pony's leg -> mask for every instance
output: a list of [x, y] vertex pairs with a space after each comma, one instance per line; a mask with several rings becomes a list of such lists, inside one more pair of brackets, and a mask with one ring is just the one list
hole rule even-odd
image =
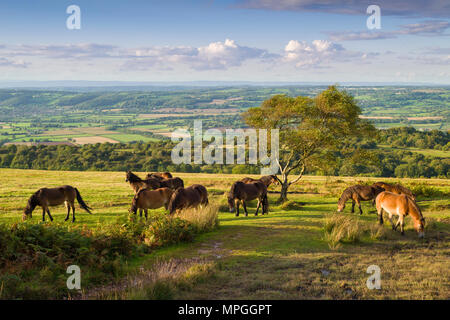
[[145, 218], [147, 221], [148, 215], [148, 209], [146, 209], [144, 210], [145, 214]]
[[139, 209], [140, 217], [142, 217], [142, 215], [143, 209]]
[[378, 220], [380, 225], [383, 225], [383, 209], [380, 207], [382, 206], [378, 207], [377, 208]]
[[398, 219], [397, 224], [394, 224], [393, 220], [393, 216], [390, 212], [389, 215], [389, 220], [391, 224], [393, 230], [395, 231], [398, 225], [399, 220]]
[[404, 217], [403, 215], [399, 215], [400, 226], [401, 234], [404, 235]]
[[235, 216], [238, 217], [239, 215], [239, 207], [240, 201], [238, 200], [235, 201], [236, 212]]
[[71, 203], [72, 213], [72, 222], [75, 222], [76, 218], [75, 217], [75, 206], [73, 202]]
[[242, 201], [245, 214], [246, 218], [248, 215], [248, 213], [246, 205], [245, 200]]
[[53, 221], [53, 217], [51, 215], [48, 207], [47, 206], [47, 210], [46, 210], [49, 217], [51, 221]]
[[[258, 213], [261, 203], [260, 199], [258, 199], [257, 208], [256, 209], [255, 216], [259, 215], [258, 214]], [[264, 210], [263, 213], [264, 215]]]
[[352, 199], [352, 206], [351, 213], [354, 213], [355, 202], [356, 201]]
[[65, 202], [65, 206], [67, 210], [67, 214], [65, 220], [66, 222], [69, 218], [70, 214], [70, 206], [68, 202], [66, 200]]
[[361, 216], [363, 213], [361, 205], [361, 203], [358, 198], [357, 203], [359, 208], [360, 214]]
[[45, 221], [45, 217], [46, 211], [45, 207], [43, 207], [42, 217], [42, 221]]

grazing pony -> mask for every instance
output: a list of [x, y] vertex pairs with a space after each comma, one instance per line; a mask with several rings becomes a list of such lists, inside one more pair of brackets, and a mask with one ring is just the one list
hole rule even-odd
[[23, 214], [23, 220], [26, 220], [29, 215], [32, 219], [32, 213], [36, 206], [41, 206], [43, 210], [42, 215], [42, 220], [45, 221], [45, 213], [47, 213], [52, 222], [53, 218], [50, 213], [49, 208], [51, 206], [56, 206], [64, 203], [67, 209], [67, 214], [65, 221], [69, 220], [70, 208], [72, 208], [72, 222], [75, 222], [75, 211], [74, 200], [76, 198], [81, 207], [90, 214], [92, 214], [91, 209], [83, 200], [77, 188], [67, 185], [56, 188], [42, 188], [35, 192], [29, 199]]
[[391, 192], [397, 194], [404, 194], [410, 197], [415, 201], [416, 201], [416, 197], [412, 192], [412, 191], [405, 187], [399, 184], [394, 184], [396, 185], [386, 183], [384, 182], [378, 182], [372, 185], [383, 189], [385, 191]]
[[232, 186], [230, 191], [228, 195], [228, 203], [230, 212], [234, 212], [236, 210], [235, 216], [239, 216], [239, 205], [242, 201], [243, 209], [244, 207], [245, 216], [248, 216], [248, 212], [246, 206], [246, 202], [251, 200], [258, 199], [258, 202], [255, 214], [257, 217], [259, 208], [262, 203], [262, 214], [268, 213], [268, 209], [267, 188], [265, 184], [261, 181], [257, 181], [246, 183], [239, 181], [235, 182]]
[[248, 177], [246, 177], [239, 181], [246, 183], [249, 183], [259, 181], [263, 182], [266, 186], [267, 187], [271, 185], [273, 183], [276, 185], [280, 184], [280, 182], [279, 178], [275, 175], [266, 175], [268, 176], [264, 176], [259, 179], [255, 179]]
[[145, 217], [147, 220], [148, 214], [148, 209], [156, 209], [164, 206], [167, 211], [173, 190], [169, 188], [159, 188], [155, 190], [146, 189], [141, 189], [136, 193], [134, 197], [131, 205], [130, 212], [136, 215], [138, 208], [140, 212], [140, 217], [142, 217], [142, 211], [146, 212], [145, 213]]
[[170, 214], [172, 214], [176, 211], [191, 207], [196, 207], [202, 204], [207, 205], [208, 203], [208, 194], [206, 189], [203, 185], [195, 184], [185, 188], [178, 188], [172, 195], [168, 208]]
[[[424, 237], [425, 220], [419, 207], [413, 199], [407, 195], [401, 194], [401, 195], [385, 191], [379, 194], [376, 199], [376, 206], [378, 215], [379, 223], [383, 225], [383, 216], [382, 214], [383, 210], [388, 213], [390, 222], [394, 231], [400, 225], [401, 234], [404, 235], [404, 217], [409, 214], [414, 222], [414, 226], [420, 238]], [[397, 223], [394, 225], [392, 218], [393, 214], [398, 215]]]
[[155, 178], [160, 180], [173, 178], [172, 174], [169, 172], [162, 172], [160, 173], [151, 173], [147, 174], [146, 178], [148, 179], [151, 178]]
[[338, 206], [337, 211], [342, 212], [345, 207], [346, 200], [352, 199], [352, 207], [351, 212], [354, 213], [355, 202], [359, 208], [360, 214], [362, 214], [361, 201], [365, 201], [374, 200], [379, 193], [384, 190], [379, 187], [373, 186], [359, 185], [355, 185], [345, 189], [340, 198], [338, 202]]
[[156, 189], [161, 187], [161, 185], [160, 180], [153, 178], [151, 178], [144, 180], [139, 177], [130, 171], [127, 171], [126, 176], [126, 180], [124, 181], [128, 182], [136, 194], [141, 188], [145, 188]]

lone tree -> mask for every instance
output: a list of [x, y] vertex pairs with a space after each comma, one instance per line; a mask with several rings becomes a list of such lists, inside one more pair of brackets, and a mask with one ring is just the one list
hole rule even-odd
[[[279, 159], [278, 164], [281, 175], [281, 189], [280, 202], [287, 200], [287, 192], [289, 187], [299, 181], [307, 168], [316, 165], [334, 150], [347, 139], [353, 137], [367, 135], [375, 132], [375, 128], [366, 120], [359, 118], [361, 110], [355, 102], [353, 97], [345, 91], [339, 89], [335, 86], [331, 86], [313, 98], [300, 96], [294, 98], [284, 95], [276, 95], [263, 102], [260, 107], [251, 108], [243, 114], [243, 119], [249, 126], [260, 129], [279, 129]], [[297, 176], [289, 182], [289, 176], [295, 172]]]

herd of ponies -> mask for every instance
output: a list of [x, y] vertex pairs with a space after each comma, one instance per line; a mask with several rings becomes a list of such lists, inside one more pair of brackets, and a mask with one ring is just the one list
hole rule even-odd
[[[135, 193], [129, 211], [135, 214], [145, 212], [145, 218], [148, 218], [148, 210], [164, 207], [171, 215], [184, 209], [196, 207], [203, 205], [208, 205], [208, 191], [203, 185], [195, 184], [185, 187], [184, 182], [181, 178], [172, 176], [170, 172], [154, 173], [149, 173], [144, 180], [129, 170], [126, 174], [126, 180]], [[348, 199], [352, 201], [352, 214], [356, 203], [362, 215], [361, 201], [372, 201], [376, 206], [379, 224], [383, 224], [383, 211], [387, 212], [393, 231], [399, 227], [402, 235], [404, 234], [404, 218], [409, 214], [414, 222], [414, 226], [420, 237], [424, 237], [425, 220], [417, 203], [415, 195], [408, 189], [398, 184], [390, 184], [382, 182], [378, 182], [372, 185], [354, 185], [345, 189], [338, 201], [337, 211], [342, 212]], [[69, 218], [72, 209], [72, 222], [75, 222], [75, 209], [74, 202], [76, 198], [81, 207], [90, 214], [92, 209], [85, 203], [77, 188], [66, 185], [55, 188], [41, 188], [30, 197], [23, 213], [23, 220], [32, 217], [32, 213], [36, 206], [42, 206], [42, 220], [45, 221], [45, 213], [53, 222], [49, 207], [65, 204], [67, 211], [66, 222]], [[245, 178], [233, 183], [227, 196], [229, 210], [239, 217], [239, 207], [241, 203], [246, 217], [248, 215], [246, 201], [257, 200], [256, 216], [261, 206], [263, 215], [268, 213], [267, 189], [272, 183], [277, 185], [281, 182], [276, 175], [267, 175], [259, 179]], [[397, 223], [393, 222], [393, 215], [398, 215]]]

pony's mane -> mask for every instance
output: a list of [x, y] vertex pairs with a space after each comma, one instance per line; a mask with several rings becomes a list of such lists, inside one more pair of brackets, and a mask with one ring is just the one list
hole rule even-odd
[[32, 194], [28, 200], [27, 205], [28, 206], [32, 209], [34, 209], [40, 203], [38, 195], [41, 190], [39, 190]]
[[142, 179], [130, 171], [128, 171], [127, 174], [127, 178], [129, 182], [142, 182]]
[[[420, 208], [417, 204], [411, 197], [407, 196], [408, 202], [411, 202], [412, 205], [416, 210], [419, 216], [418, 217], [419, 220], [424, 221], [424, 218]], [[411, 213], [409, 214], [412, 216], [414, 216]]]
[[233, 184], [230, 191], [229, 196], [231, 196], [231, 198], [234, 198], [235, 197], [236, 189], [238, 185], [244, 184], [243, 182], [239, 181], [238, 181], [234, 183]]
[[351, 193], [353, 192], [353, 187], [348, 187], [348, 188], [344, 190], [340, 198], [339, 199], [338, 204], [342, 204], [340, 203], [345, 202], [351, 197]]

